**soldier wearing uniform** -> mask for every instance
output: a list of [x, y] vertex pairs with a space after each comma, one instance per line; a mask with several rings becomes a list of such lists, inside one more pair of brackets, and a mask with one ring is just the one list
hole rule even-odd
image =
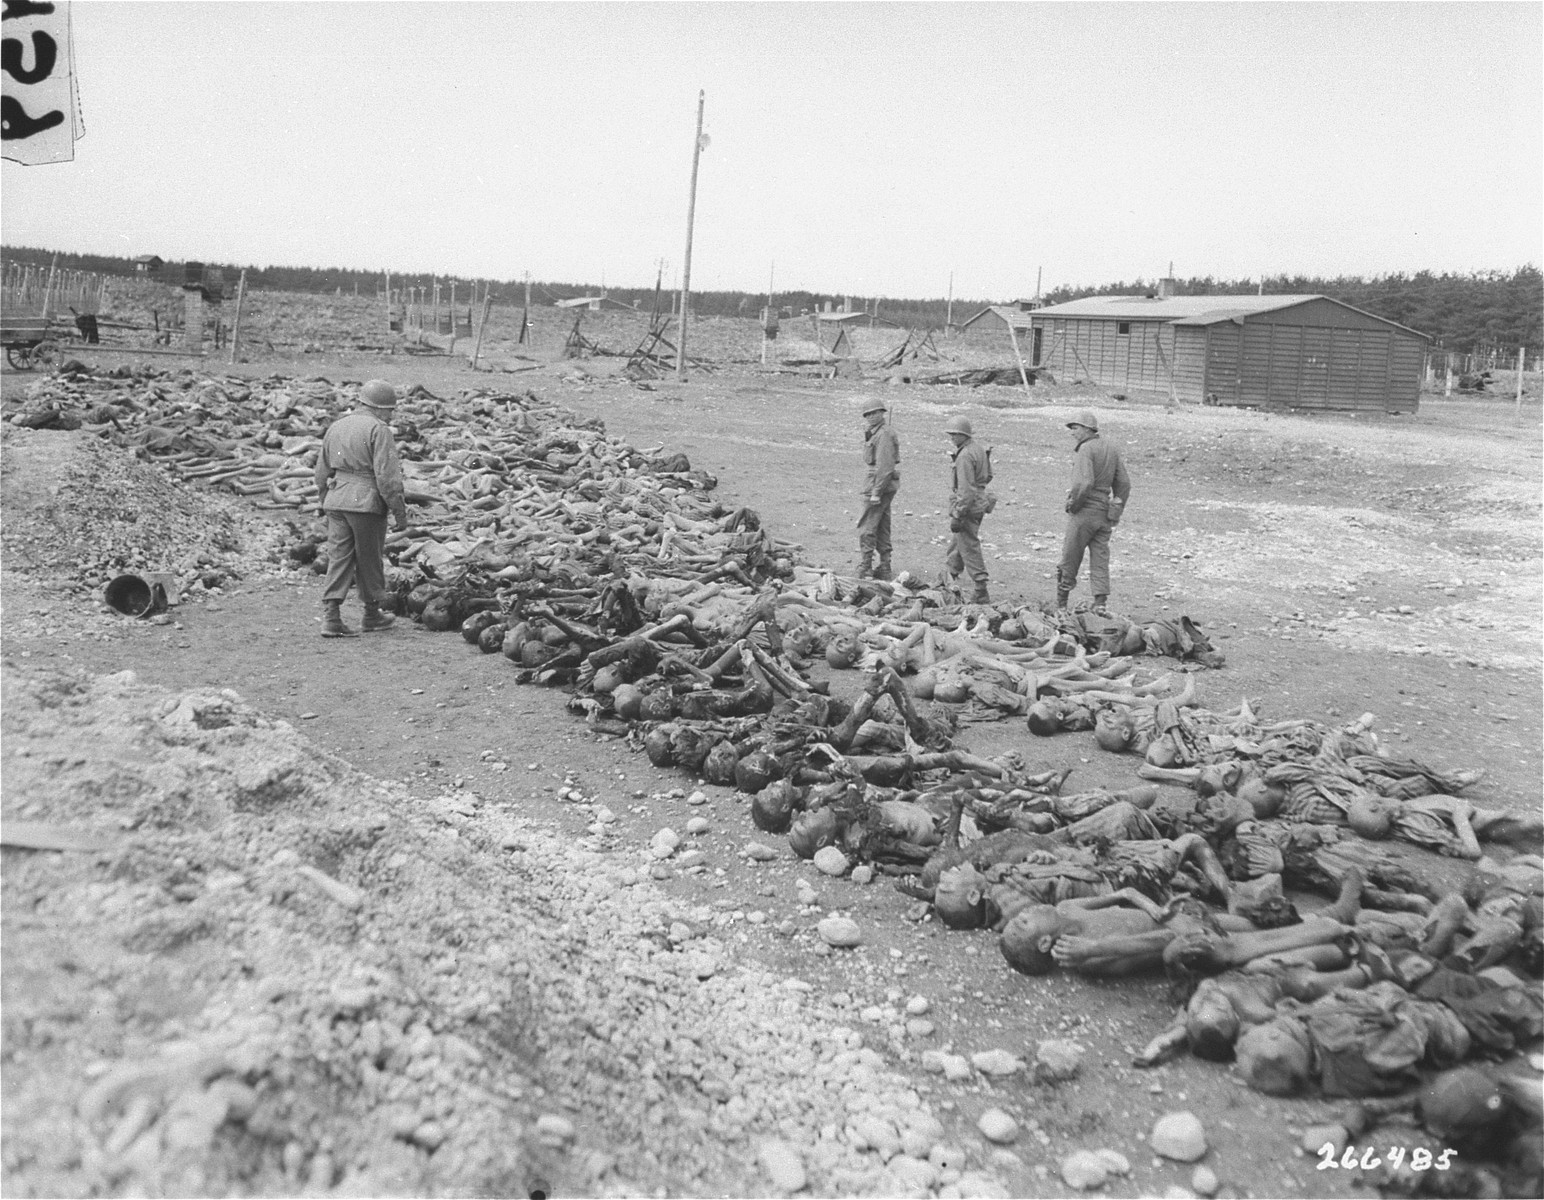
[[1067, 521], [1058, 574], [1057, 609], [1066, 609], [1086, 549], [1090, 558], [1089, 577], [1096, 608], [1104, 611], [1110, 590], [1109, 567], [1109, 544], [1112, 530], [1119, 522], [1130, 493], [1130, 482], [1118, 449], [1100, 437], [1096, 415], [1091, 411], [1081, 413], [1066, 426], [1074, 435], [1075, 453], [1072, 483], [1065, 505]]
[[984, 562], [979, 535], [982, 517], [995, 507], [995, 497], [986, 489], [992, 478], [989, 451], [974, 440], [971, 422], [963, 416], [955, 416], [946, 423], [945, 430], [954, 445], [952, 486], [950, 506], [950, 531], [954, 536], [946, 561], [946, 570], [951, 579], [967, 572], [975, 586], [971, 603], [989, 604], [987, 570]]
[[[866, 473], [863, 495], [864, 508], [858, 526], [860, 553], [859, 578], [892, 579], [891, 506], [899, 485], [899, 438], [888, 421], [888, 409], [882, 401], [874, 400], [863, 411], [866, 424], [863, 450]], [[877, 551], [877, 568], [873, 563]]]
[[356, 577], [364, 606], [363, 631], [371, 632], [389, 629], [396, 618], [381, 609], [385, 599], [384, 548], [389, 513], [399, 531], [407, 526], [402, 472], [390, 425], [397, 401], [396, 390], [388, 383], [374, 379], [361, 388], [357, 409], [334, 422], [325, 433], [314, 474], [321, 509], [328, 522], [328, 567], [323, 596], [323, 638], [352, 637], [357, 632], [343, 623], [340, 607]]

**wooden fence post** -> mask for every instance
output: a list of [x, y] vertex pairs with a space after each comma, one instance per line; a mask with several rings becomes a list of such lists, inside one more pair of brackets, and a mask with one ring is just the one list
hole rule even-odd
[[243, 268], [239, 280], [235, 311], [230, 339], [229, 362], [234, 364], [238, 350], [246, 271]]
[[474, 370], [478, 368], [484, 334], [491, 310], [491, 294], [485, 291], [480, 319], [477, 330], [475, 343], [471, 361], [471, 365]]

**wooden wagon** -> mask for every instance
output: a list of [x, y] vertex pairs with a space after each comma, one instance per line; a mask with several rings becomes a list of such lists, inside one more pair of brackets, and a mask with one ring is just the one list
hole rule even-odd
[[39, 364], [47, 364], [54, 356], [59, 336], [68, 337], [70, 332], [66, 327], [57, 324], [42, 316], [22, 316], [0, 315], [0, 343], [4, 348], [7, 362], [15, 368], [25, 370]]

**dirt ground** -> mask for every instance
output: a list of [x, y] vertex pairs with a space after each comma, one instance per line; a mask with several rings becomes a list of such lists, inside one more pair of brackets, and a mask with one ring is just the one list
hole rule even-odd
[[[526, 995], [524, 1018], [540, 1035], [508, 1052], [529, 1083], [524, 1100], [417, 1113], [400, 1160], [349, 1168], [345, 1131], [309, 1143], [294, 1130], [331, 1118], [290, 1110], [280, 1133], [229, 1147], [256, 1160], [213, 1175], [105, 1173], [87, 1157], [52, 1150], [37, 1124], [117, 1060], [191, 1030], [210, 973], [232, 972], [215, 938], [140, 932], [132, 965], [111, 942], [129, 916], [99, 907], [114, 879], [153, 872], [123, 849], [86, 857], [5, 851], [5, 1190], [18, 1195], [199, 1187], [212, 1191], [771, 1194], [778, 1190], [756, 1149], [768, 1135], [802, 1144], [813, 1193], [1064, 1195], [1057, 1164], [1071, 1150], [1113, 1148], [1132, 1165], [1104, 1194], [1155, 1195], [1192, 1185], [1191, 1168], [1156, 1157], [1143, 1140], [1158, 1115], [1187, 1108], [1205, 1125], [1222, 1196], [1366, 1195], [1354, 1171], [1320, 1172], [1298, 1146], [1303, 1130], [1337, 1110], [1323, 1101], [1277, 1101], [1249, 1091], [1229, 1068], [1185, 1058], [1148, 1072], [1130, 1068], [1131, 1054], [1170, 1019], [1161, 981], [1110, 984], [1016, 975], [1000, 960], [993, 935], [944, 932], [890, 886], [828, 879], [788, 856], [759, 865], [738, 852], [756, 836], [741, 796], [688, 780], [585, 730], [550, 692], [514, 686], [507, 661], [413, 627], [347, 642], [318, 639], [320, 580], [276, 563], [175, 609], [165, 626], [115, 616], [7, 567], [4, 591], [6, 819], [90, 819], [93, 794], [168, 879], [209, 824], [231, 819], [262, 861], [379, 820], [398, 874], [358, 873], [370, 929], [334, 923], [313, 898], [279, 915], [267, 954], [318, 953], [305, 970], [325, 976], [327, 953], [407, 974], [464, 943], [465, 980], [436, 960], [429, 987], [397, 999], [450, 1020], [469, 990], [508, 982], [508, 959], [538, 960], [596, 897], [553, 886], [545, 913], [496, 912], [515, 830], [529, 846], [584, 845], [618, 887], [688, 918], [742, 1008], [794, 977], [809, 994], [807, 1018], [769, 1010], [767, 1020], [858, 1033], [893, 1080], [876, 1090], [912, 1094], [974, 1174], [904, 1179], [818, 1157], [821, 1122], [760, 1111], [731, 1122], [706, 1109], [655, 1114], [642, 1081], [668, 1072], [683, 1043], [606, 1064], [595, 1045], [612, 1034], [560, 1020], [589, 995]], [[444, 394], [475, 385], [531, 387], [641, 447], [666, 445], [717, 476], [723, 502], [749, 505], [812, 561], [846, 569], [854, 562], [862, 405], [876, 394], [891, 403], [902, 446], [902, 487], [896, 505], [896, 568], [936, 573], [946, 538], [947, 415], [964, 413], [991, 447], [1001, 505], [984, 526], [994, 598], [1050, 598], [1075, 411], [1090, 407], [1127, 456], [1134, 494], [1113, 544], [1114, 608], [1136, 616], [1187, 613], [1218, 640], [1228, 665], [1198, 678], [1202, 702], [1221, 709], [1247, 697], [1270, 717], [1354, 718], [1366, 710], [1392, 749], [1445, 768], [1484, 766], [1476, 803], [1536, 807], [1543, 793], [1540, 409], [1535, 401], [1515, 424], [1510, 401], [1428, 399], [1418, 415], [1398, 418], [1307, 417], [1117, 401], [1093, 388], [971, 389], [763, 373], [748, 364], [639, 388], [617, 375], [619, 360], [535, 361], [518, 375], [476, 374], [454, 360], [317, 353], [247, 361], [219, 372], [387, 379]], [[310, 813], [196, 802], [148, 821], [112, 783], [120, 730], [181, 695], [233, 689], [303, 772], [327, 768], [318, 789], [352, 789]], [[924, 1051], [1006, 1049], [1022, 1058], [1048, 1037], [1072, 1037], [1088, 1048], [1080, 1077], [1056, 1086], [978, 1076], [952, 1083], [923, 1067]], [[1007, 720], [970, 729], [966, 747], [1074, 769], [1074, 787], [1129, 786], [1131, 764], [1097, 753], [1085, 734], [1038, 740]], [[516, 1108], [527, 1122], [519, 1164], [478, 1162], [433, 1172], [447, 1128], [494, 1138]], [[702, 866], [650, 881], [642, 848], [657, 829], [706, 816]], [[821, 953], [811, 929], [830, 910], [856, 916], [867, 940], [854, 954]], [[1005, 1150], [983, 1141], [975, 1122], [991, 1106], [1011, 1114], [1024, 1132]], [[12, 440], [5, 449], [6, 523], [12, 533], [27, 460]], [[338, 1120], [363, 1124], [401, 1098], [365, 1091], [340, 1104]], [[638, 1012], [691, 988], [636, 982]], [[567, 1141], [536, 1124], [544, 1105], [580, 1127]], [[420, 871], [440, 904], [407, 902], [411, 869]], [[486, 1065], [444, 1087], [498, 1089]], [[78, 671], [120, 678], [114, 686], [49, 683]], [[903, 1004], [925, 998], [927, 1031], [906, 1028]], [[61, 705], [75, 714], [64, 732], [37, 724]], [[35, 1080], [42, 1066], [58, 1071], [51, 1108]], [[603, 988], [606, 972], [590, 962], [571, 974]], [[814, 884], [819, 910], [797, 899], [795, 878]], [[680, 999], [711, 1032], [716, 1009]], [[53, 768], [17, 759], [32, 739]], [[48, 796], [50, 770], [76, 811]], [[6, 374], [5, 396], [27, 387], [27, 375]], [[61, 948], [60, 926], [89, 940]], [[287, 1012], [303, 1025], [340, 1017]]]

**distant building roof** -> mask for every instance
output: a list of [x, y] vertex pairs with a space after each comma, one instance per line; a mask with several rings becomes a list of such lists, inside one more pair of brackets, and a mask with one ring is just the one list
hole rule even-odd
[[991, 305], [974, 314], [956, 327], [963, 331], [976, 325], [989, 315], [995, 315], [1007, 325], [1020, 329], [1029, 328], [1031, 316], [1045, 310], [1031, 308], [1030, 302], [1022, 301], [1015, 304], [1005, 305]]
[[1315, 295], [1272, 295], [1268, 296], [1220, 295], [1162, 297], [1137, 295], [1093, 296], [1045, 307], [1035, 311], [1036, 316], [1073, 317], [1093, 317], [1128, 320], [1132, 319], [1169, 321], [1188, 320], [1203, 316], [1217, 320], [1266, 312], [1321, 298]]
[[1282, 294], [1278, 295], [1208, 295], [1164, 297], [1132, 296], [1094, 296], [1050, 306], [1023, 315], [1026, 324], [1029, 316], [1073, 317], [1124, 320], [1155, 320], [1180, 325], [1210, 325], [1225, 321], [1239, 321], [1253, 315], [1280, 310], [1313, 301], [1325, 301], [1422, 338], [1428, 336], [1387, 318], [1320, 294]]

